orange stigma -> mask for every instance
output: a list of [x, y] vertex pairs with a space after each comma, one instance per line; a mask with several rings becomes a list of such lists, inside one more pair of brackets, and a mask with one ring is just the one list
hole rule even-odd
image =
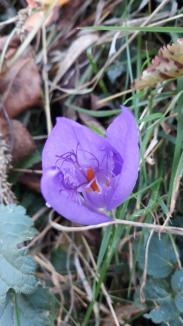
[[[93, 180], [95, 178], [95, 174], [93, 168], [89, 167], [86, 172], [86, 177], [89, 182]], [[91, 188], [93, 191], [100, 192], [100, 190], [98, 186], [96, 181], [94, 180], [91, 184]]]

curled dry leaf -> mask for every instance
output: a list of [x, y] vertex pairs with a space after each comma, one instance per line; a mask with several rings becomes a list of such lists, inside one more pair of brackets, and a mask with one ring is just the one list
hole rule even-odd
[[[3, 103], [8, 114], [10, 118], [16, 117], [20, 113], [26, 110], [32, 106], [40, 104], [41, 100], [41, 80], [37, 65], [36, 66], [31, 48], [26, 49], [26, 50], [19, 58], [14, 64], [9, 66], [9, 61], [12, 57], [16, 50], [19, 44], [19, 40], [15, 37], [10, 44], [5, 56], [5, 61], [3, 64], [3, 70], [0, 74], [0, 93], [3, 94], [2, 99]], [[0, 53], [2, 52], [6, 42], [6, 37], [0, 39]]]
[[[37, 11], [30, 12], [32, 13], [28, 15], [24, 21], [21, 28], [21, 32], [28, 32], [32, 31], [32, 29], [36, 28], [34, 27], [40, 23], [38, 22], [44, 21], [45, 11], [42, 7], [41, 7], [36, 10]], [[54, 7], [48, 16], [45, 21], [45, 26], [47, 26], [57, 21], [59, 17], [59, 5], [55, 6]]]
[[24, 127], [22, 123], [17, 120], [12, 120], [12, 126], [14, 138], [13, 151], [12, 150], [13, 159], [18, 162], [19, 161], [25, 157], [29, 155], [34, 151], [36, 147], [31, 135], [30, 134], [26, 128]]
[[[27, 0], [28, 5], [32, 8], [42, 7], [49, 6], [55, 1], [53, 0]], [[60, 6], [65, 4], [69, 2], [71, 0], [58, 0], [56, 3], [56, 5], [60, 5]]]
[[16, 120], [10, 120], [8, 125], [7, 121], [1, 117], [0, 120], [0, 132], [3, 137], [8, 145], [13, 148], [12, 149], [11, 153], [12, 155], [13, 163], [15, 163], [19, 162], [24, 158], [32, 153], [35, 149], [35, 144], [30, 134], [26, 128], [24, 127], [22, 123]]
[[165, 80], [174, 79], [179, 77], [183, 75], [183, 39], [178, 39], [177, 42], [172, 44], [173, 45], [168, 45], [161, 48], [160, 49], [157, 56], [153, 59], [151, 64], [150, 65], [147, 69], [143, 71], [142, 75], [137, 79], [136, 80], [134, 84], [135, 89], [142, 89], [146, 87], [150, 87], [156, 85], [156, 84]]
[[[36, 9], [36, 11], [32, 11], [27, 18], [24, 23], [22, 27], [23, 31], [30, 31], [42, 20], [43, 20], [45, 13], [48, 8], [54, 1], [55, 0], [27, 0], [28, 6], [33, 9], [37, 8]], [[69, 2], [71, 0], [58, 0], [55, 4], [54, 8], [53, 9], [50, 13], [48, 17], [45, 22], [45, 24], [46, 26], [52, 23], [58, 19], [59, 15], [59, 6], [61, 6]]]

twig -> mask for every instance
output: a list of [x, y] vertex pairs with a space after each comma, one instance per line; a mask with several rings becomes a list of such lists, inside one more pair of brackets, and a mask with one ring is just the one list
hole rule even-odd
[[178, 18], [183, 18], [183, 14], [180, 14], [176, 15], [172, 17], [167, 18], [151, 24], [149, 26], [151, 27], [156, 26], [160, 26], [158, 25], [164, 24], [173, 20], [180, 19]]
[[[115, 324], [117, 326], [121, 325], [119, 324], [117, 316], [113, 307], [111, 298], [108, 293], [104, 284], [103, 282], [101, 285], [101, 287], [102, 291], [105, 296], [107, 304], [108, 304], [109, 308]], [[93, 257], [91, 249], [87, 242], [85, 238], [83, 237], [82, 239], [84, 243], [88, 253], [89, 253], [90, 258], [95, 271], [95, 273], [92, 273], [98, 281], [99, 276], [97, 272], [97, 266]]]
[[27, 246], [27, 248], [31, 248], [37, 241], [42, 240], [42, 239], [51, 228], [51, 227], [52, 226], [48, 225], [43, 229], [44, 230], [35, 237], [33, 239]]
[[32, 217], [32, 220], [35, 224], [35, 220], [36, 222], [45, 212], [46, 214], [46, 212], [48, 209], [49, 208], [44, 206], [38, 210]]
[[107, 222], [94, 225], [82, 226], [75, 227], [69, 226], [65, 226], [57, 223], [52, 220], [54, 211], [51, 211], [50, 215], [49, 216], [49, 222], [53, 228], [59, 231], [64, 232], [82, 232], [87, 230], [91, 230], [106, 227], [112, 225], [122, 225], [134, 227], [139, 228], [144, 228], [148, 229], [153, 230], [156, 232], [163, 233], [177, 234], [178, 235], [183, 236], [183, 228], [177, 227], [165, 226], [147, 223], [137, 222], [132, 221], [128, 220], [121, 220], [117, 219]]
[[129, 89], [124, 91], [123, 91], [110, 96], [105, 98], [98, 101], [97, 100], [97, 105], [100, 105], [110, 101], [117, 98], [122, 96], [133, 92], [133, 89]]
[[74, 260], [77, 272], [79, 276], [84, 288], [87, 295], [88, 301], [92, 302], [92, 291], [90, 286], [85, 275], [80, 263], [77, 253], [75, 253]]
[[148, 257], [150, 242], [154, 233], [154, 230], [151, 230], [149, 237], [146, 244], [145, 252], [144, 265], [144, 269], [142, 278], [142, 282], [140, 288], [140, 299], [142, 303], [145, 303], [144, 288], [146, 284], [147, 275], [148, 261]]
[[15, 168], [11, 168], [12, 171], [17, 172], [24, 173], [35, 174], [42, 175], [42, 170], [30, 169]]
[[[61, 282], [66, 283], [67, 285], [68, 281], [68, 277], [66, 276], [64, 276], [57, 272], [49, 260], [46, 259], [42, 254], [38, 254], [33, 256], [34, 260], [42, 267], [46, 269], [46, 270], [52, 274], [52, 276], [53, 284], [58, 285], [58, 281]], [[73, 288], [77, 294], [81, 297], [85, 298], [86, 297], [85, 293], [78, 288], [78, 287], [73, 284]]]
[[73, 287], [72, 274], [70, 268], [70, 261], [72, 248], [72, 244], [71, 243], [68, 249], [68, 254], [66, 264], [67, 271], [69, 284], [70, 286], [70, 307], [64, 319], [63, 323], [64, 325], [68, 325], [69, 320], [72, 315], [72, 312], [74, 308], [74, 292]]
[[0, 28], [4, 27], [6, 25], [11, 24], [17, 21], [18, 20], [18, 16], [14, 16], [16, 17], [13, 17], [5, 21], [1, 22], [0, 23]]
[[50, 133], [52, 128], [51, 117], [50, 101], [49, 96], [48, 76], [47, 69], [47, 62], [48, 64], [47, 55], [47, 48], [46, 33], [46, 29], [44, 24], [42, 27], [42, 34], [43, 52], [43, 61], [44, 65], [43, 70], [44, 91], [45, 91], [45, 108], [47, 127], [47, 131], [48, 135]]

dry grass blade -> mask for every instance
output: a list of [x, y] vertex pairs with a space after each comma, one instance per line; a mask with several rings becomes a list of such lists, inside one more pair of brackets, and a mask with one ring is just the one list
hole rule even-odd
[[88, 34], [90, 33], [79, 36], [74, 42], [73, 42], [65, 54], [64, 59], [60, 62], [58, 70], [56, 76], [53, 81], [52, 90], [62, 78], [65, 74], [70, 68], [77, 59], [85, 50], [96, 42], [98, 38], [98, 35], [96, 34]]

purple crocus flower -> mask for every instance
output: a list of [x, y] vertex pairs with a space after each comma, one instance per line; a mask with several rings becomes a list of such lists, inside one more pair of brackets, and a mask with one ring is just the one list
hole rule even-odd
[[57, 118], [57, 122], [45, 144], [42, 157], [43, 173], [41, 184], [42, 193], [47, 203], [52, 207], [60, 214], [69, 220], [81, 224], [92, 225], [112, 220], [105, 212], [113, 209], [129, 197], [135, 185], [138, 174], [139, 155], [138, 138], [138, 129], [136, 121], [133, 115], [126, 107], [122, 107], [122, 111], [117, 118], [115, 118], [106, 131], [106, 136], [100, 136], [88, 128], [76, 122], [66, 118]]

